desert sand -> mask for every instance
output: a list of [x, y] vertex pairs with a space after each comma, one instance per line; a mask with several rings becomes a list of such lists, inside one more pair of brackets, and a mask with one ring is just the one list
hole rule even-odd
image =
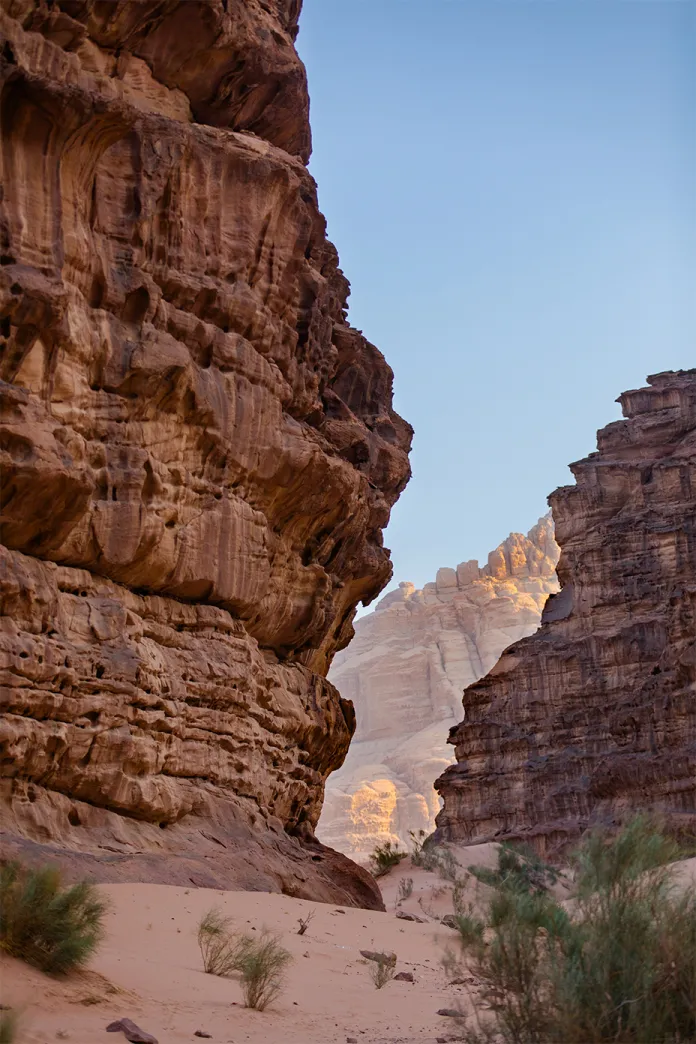
[[[412, 865], [410, 857], [380, 879], [386, 913], [305, 901], [277, 894], [186, 888], [156, 884], [115, 884], [99, 886], [109, 901], [105, 940], [86, 970], [62, 980], [51, 978], [15, 960], [0, 955], [0, 1002], [20, 1010], [19, 1044], [50, 1044], [57, 1039], [79, 1044], [118, 1044], [126, 1038], [120, 1033], [105, 1033], [108, 1023], [128, 1017], [164, 1044], [198, 1040], [197, 1030], [224, 1044], [344, 1044], [352, 1037], [359, 1044], [434, 1044], [439, 1040], [456, 1040], [462, 1034], [458, 1020], [437, 1014], [438, 1008], [458, 1008], [471, 1017], [474, 1003], [483, 1017], [487, 1006], [478, 999], [475, 979], [464, 970], [464, 982], [453, 986], [441, 963], [446, 951], [458, 952], [456, 933], [439, 922], [453, 908], [452, 885], [437, 874]], [[274, 930], [294, 956], [284, 992], [265, 1013], [245, 1009], [238, 980], [204, 974], [195, 934], [200, 917], [213, 906], [218, 908], [242, 931]], [[392, 981], [378, 991], [371, 980], [369, 963], [360, 956], [362, 949], [397, 953], [396, 972], [412, 972], [415, 982]], [[450, 848], [460, 866], [496, 866], [497, 844]], [[469, 876], [460, 899], [479, 908], [491, 893], [488, 888]], [[677, 887], [696, 884], [696, 857], [676, 864], [674, 881]], [[298, 918], [314, 913], [305, 935], [298, 936]], [[401, 881], [412, 881], [411, 896], [399, 899]], [[558, 882], [558, 898], [568, 894], [568, 883]], [[396, 916], [399, 911], [421, 919], [413, 922]]]
[[[18, 961], [3, 957], [0, 964], [1, 1001], [21, 1010], [20, 1044], [43, 1044], [62, 1039], [77, 1044], [117, 1044], [125, 1037], [105, 1030], [108, 1023], [127, 1016], [164, 1044], [197, 1040], [196, 1031], [209, 1033], [213, 1041], [240, 1044], [344, 1044], [349, 1036], [364, 1044], [395, 1042], [431, 1042], [457, 1034], [456, 1020], [435, 1014], [439, 1008], [469, 1004], [466, 986], [450, 986], [440, 959], [456, 934], [433, 919], [421, 924], [396, 918], [394, 903], [400, 877], [419, 875], [418, 893], [429, 901], [442, 884], [435, 875], [401, 866], [385, 880], [386, 912], [369, 912], [294, 899], [278, 894], [221, 891], [148, 884], [117, 884], [100, 886], [110, 902], [106, 938], [86, 971], [63, 980], [52, 979]], [[262, 931], [264, 927], [277, 931], [294, 957], [284, 993], [263, 1013], [244, 1008], [239, 981], [204, 974], [195, 932], [201, 915], [215, 905], [242, 930]], [[361, 957], [360, 949], [396, 952], [398, 971], [412, 972], [415, 982], [393, 981], [378, 991], [370, 978], [368, 962]], [[315, 913], [305, 935], [298, 936], [298, 918]], [[446, 912], [452, 910], [439, 893], [435, 900]]]

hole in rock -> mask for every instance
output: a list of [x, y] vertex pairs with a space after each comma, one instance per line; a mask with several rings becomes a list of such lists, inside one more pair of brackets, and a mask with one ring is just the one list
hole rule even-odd
[[28, 654], [29, 655], [26, 651], [23, 651], [19, 653], [20, 657], [20, 658], [24, 659], [28, 658]]
[[123, 319], [127, 322], [132, 322], [137, 323], [142, 322], [150, 304], [150, 297], [146, 288], [141, 286], [127, 295], [124, 306], [123, 315]]
[[103, 665], [99, 665], [96, 667], [96, 671], [95, 673], [97, 678], [100, 679], [104, 676], [105, 668]]
[[6, 338], [8, 338], [10, 335], [11, 326], [9, 317], [4, 317], [0, 322], [0, 334]]
[[11, 255], [6, 254], [2, 254], [0, 257], [0, 265], [5, 266], [10, 265], [15, 263], [15, 258]]
[[72, 807], [68, 814], [68, 820], [71, 826], [80, 826], [80, 819], [77, 810]]
[[165, 523], [165, 527], [169, 529], [174, 528], [176, 524], [175, 520], [169, 520]]
[[11, 294], [15, 295], [19, 295], [22, 291], [21, 285], [15, 282], [11, 286], [10, 291], [11, 289]]
[[11, 64], [16, 64], [16, 59], [14, 51], [9, 42], [5, 42], [4, 46], [2, 50], [2, 56], [4, 60]]
[[100, 308], [103, 302], [106, 288], [104, 278], [100, 275], [96, 275], [92, 281], [88, 297], [89, 303], [92, 308]]
[[159, 823], [160, 830], [161, 829], [166, 829], [168, 825], [165, 821]]
[[84, 597], [82, 598], [88, 597], [88, 593], [86, 590], [82, 590], [81, 592], [80, 590], [80, 597]]

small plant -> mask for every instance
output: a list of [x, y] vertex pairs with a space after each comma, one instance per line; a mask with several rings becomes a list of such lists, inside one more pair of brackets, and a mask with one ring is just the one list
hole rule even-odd
[[424, 845], [427, 836], [425, 830], [421, 829], [417, 832], [409, 831], [409, 836], [413, 846], [411, 855], [413, 864], [418, 866], [422, 865], [418, 861]]
[[390, 981], [394, 978], [396, 967], [396, 962], [385, 957], [378, 960], [370, 962], [369, 969], [370, 975], [374, 984], [377, 989], [381, 989]]
[[417, 832], [409, 831], [413, 847], [411, 858], [412, 864], [428, 871], [438, 873], [443, 879], [454, 882], [459, 868], [458, 864], [452, 852], [446, 848], [427, 844], [428, 839], [423, 829]]
[[454, 918], [462, 947], [466, 949], [482, 942], [486, 925], [484, 921], [475, 916], [470, 908], [467, 913], [457, 913]]
[[243, 937], [242, 944], [238, 957], [238, 969], [241, 973], [245, 1006], [262, 1012], [278, 996], [283, 987], [286, 968], [292, 960], [291, 954], [281, 946], [278, 939], [265, 930], [259, 939], [253, 939], [247, 936]]
[[299, 935], [303, 935], [306, 931], [314, 916], [315, 911], [310, 909], [306, 917], [302, 918], [298, 918], [298, 922], [300, 926], [297, 933]]
[[494, 888], [520, 893], [541, 894], [547, 891], [561, 876], [558, 870], [537, 857], [533, 851], [524, 846], [503, 842], [498, 850], [497, 857], [498, 864], [495, 870], [485, 867], [469, 866], [467, 871], [478, 880]]
[[410, 877], [406, 878], [401, 878], [398, 887], [398, 901], [401, 902], [411, 897], [413, 890], [413, 878]]
[[370, 857], [370, 867], [372, 872], [375, 877], [379, 877], [385, 874], [394, 866], [407, 856], [406, 852], [400, 850], [389, 841], [387, 841], [382, 845], [377, 845]]
[[220, 976], [227, 976], [238, 969], [239, 949], [239, 941], [230, 931], [230, 921], [222, 915], [218, 909], [211, 909], [202, 918], [198, 925], [197, 938], [203, 961], [204, 971], [209, 974]]
[[[228, 976], [235, 972], [240, 973], [245, 1006], [262, 1011], [272, 1002], [282, 989], [285, 968], [292, 959], [291, 954], [281, 946], [277, 938], [266, 930], [257, 939], [248, 934], [237, 935], [230, 931], [230, 921], [215, 909], [211, 909], [201, 920], [198, 927], [198, 939], [205, 971], [210, 974]], [[303, 934], [313, 915], [312, 911], [305, 919], [300, 919], [300, 924], [306, 926], [297, 934]]]
[[17, 1014], [11, 1009], [5, 1009], [0, 1011], [0, 1044], [14, 1044], [16, 1036], [18, 1023]]
[[106, 904], [91, 884], [83, 883], [64, 888], [59, 870], [50, 866], [31, 870], [14, 861], [0, 867], [0, 948], [49, 974], [64, 974], [85, 964], [93, 953], [103, 936], [103, 922]]

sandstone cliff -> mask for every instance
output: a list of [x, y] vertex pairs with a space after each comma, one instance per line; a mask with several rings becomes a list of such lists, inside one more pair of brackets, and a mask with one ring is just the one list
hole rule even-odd
[[675, 829], [696, 835], [696, 369], [648, 377], [649, 387], [624, 393], [619, 399], [625, 417], [598, 432], [598, 451], [571, 467], [577, 484], [557, 490], [550, 498], [561, 555], [557, 569], [563, 590], [547, 603], [539, 632], [509, 648], [489, 674], [464, 692], [464, 721], [449, 734], [458, 761], [436, 782], [445, 804], [437, 819], [439, 838], [472, 841], [527, 837], [542, 850], [554, 851], [594, 821], [610, 822], [633, 809], [653, 809]]
[[362, 859], [385, 840], [409, 845], [409, 830], [433, 830], [439, 802], [432, 783], [453, 759], [446, 742], [448, 729], [461, 717], [461, 690], [491, 668], [505, 647], [536, 630], [547, 595], [559, 589], [554, 571], [558, 553], [549, 516], [545, 517], [526, 536], [513, 534], [491, 553], [483, 569], [474, 560], [460, 564], [456, 569], [439, 569], [436, 581], [419, 590], [402, 582], [399, 590], [384, 597], [375, 611], [356, 622], [356, 636], [349, 647], [335, 658], [330, 677], [343, 696], [353, 701], [357, 718], [356, 734], [343, 768], [329, 778], [318, 835], [328, 844]]
[[355, 605], [376, 595], [392, 574], [381, 536], [392, 505], [407, 480], [410, 428], [391, 410], [391, 372], [380, 353], [346, 322], [347, 285], [317, 206], [316, 187], [305, 166], [310, 146], [305, 72], [293, 46], [301, 0], [165, 0], [106, 4], [91, 0], [2, 0], [0, 7], [1, 158], [0, 241], [0, 434], [1, 498], [2, 816], [5, 849], [56, 853], [101, 875], [276, 888], [298, 895], [380, 903], [370, 878], [312, 840], [326, 777], [345, 757], [354, 724], [353, 709], [324, 678], [332, 657], [350, 639]]

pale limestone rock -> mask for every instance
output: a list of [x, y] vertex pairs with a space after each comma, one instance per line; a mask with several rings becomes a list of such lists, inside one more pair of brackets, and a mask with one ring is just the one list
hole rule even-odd
[[438, 569], [437, 581], [417, 591], [411, 583], [403, 583], [380, 601], [375, 611], [357, 622], [355, 640], [337, 656], [329, 676], [344, 697], [354, 701], [358, 727], [344, 766], [329, 777], [318, 833], [324, 842], [363, 860], [379, 841], [408, 843], [409, 830], [432, 831], [439, 804], [433, 781], [453, 760], [447, 741], [447, 731], [461, 719], [461, 690], [489, 671], [507, 645], [535, 631], [547, 596], [559, 589], [554, 571], [558, 553], [549, 516], [540, 520], [527, 537], [514, 533], [489, 556], [489, 564], [481, 569], [475, 561], [462, 562], [456, 569]]

